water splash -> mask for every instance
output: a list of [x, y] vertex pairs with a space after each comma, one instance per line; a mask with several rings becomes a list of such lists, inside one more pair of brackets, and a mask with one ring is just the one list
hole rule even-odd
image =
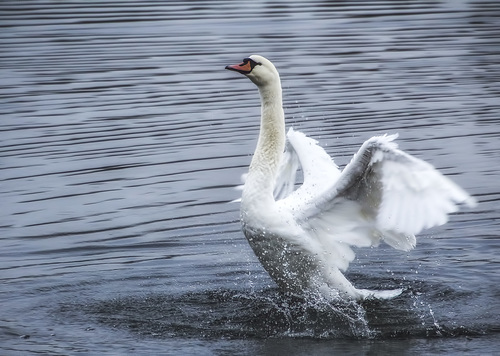
[[88, 306], [87, 310], [96, 317], [99, 322], [115, 328], [122, 328], [147, 336], [160, 337], [233, 338], [302, 337], [322, 339], [345, 338], [370, 338], [375, 334], [370, 330], [363, 307], [359, 303], [342, 301], [332, 303], [319, 295], [310, 296], [306, 299], [293, 295], [284, 295], [275, 290], [271, 289], [256, 293], [227, 290], [220, 290], [186, 294], [178, 296], [160, 295], [151, 295], [140, 297], [126, 297], [103, 301]]
[[331, 301], [318, 294], [312, 294], [301, 296], [280, 293], [278, 289], [272, 288], [261, 290], [237, 290], [223, 289], [194, 292], [176, 295], [156, 294], [123, 297], [100, 301], [77, 308], [73, 305], [66, 307], [66, 312], [84, 311], [99, 323], [113, 328], [127, 330], [138, 335], [157, 338], [238, 339], [298, 338], [329, 340], [336, 339], [386, 339], [416, 337], [449, 337], [483, 335], [483, 331], [472, 324], [467, 327], [445, 318], [439, 311], [443, 308], [442, 303], [448, 303], [450, 298], [463, 298], [462, 294], [447, 290], [434, 288], [441, 297], [433, 296], [429, 286], [422, 284], [406, 289], [401, 296], [392, 300], [366, 300], [360, 303], [342, 300]]

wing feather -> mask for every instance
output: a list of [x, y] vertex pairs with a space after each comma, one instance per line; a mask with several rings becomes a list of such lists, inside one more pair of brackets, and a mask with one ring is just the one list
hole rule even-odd
[[276, 200], [280, 200], [290, 196], [295, 189], [297, 171], [300, 167], [303, 172], [304, 179], [303, 183], [298, 189], [305, 195], [317, 194], [325, 187], [330, 186], [340, 175], [340, 171], [328, 154], [318, 145], [317, 141], [301, 133], [290, 128], [287, 134], [287, 139], [285, 151], [282, 158], [275, 183], [274, 194]]
[[[323, 186], [322, 190], [312, 194], [310, 189], [299, 189], [283, 201], [295, 205], [295, 216], [302, 226], [315, 233], [326, 247], [328, 239], [350, 246], [373, 246], [378, 244], [381, 239], [396, 249], [407, 250], [414, 248], [416, 240], [414, 235], [426, 228], [443, 224], [448, 220], [448, 214], [457, 210], [457, 204], [463, 203], [474, 207], [474, 199], [454, 183], [440, 173], [431, 165], [400, 150], [394, 140], [398, 135], [384, 135], [367, 140], [340, 175], [336, 176], [327, 187]], [[305, 161], [305, 157], [298, 156], [301, 164]], [[348, 259], [344, 259], [337, 267], [343, 266]]]

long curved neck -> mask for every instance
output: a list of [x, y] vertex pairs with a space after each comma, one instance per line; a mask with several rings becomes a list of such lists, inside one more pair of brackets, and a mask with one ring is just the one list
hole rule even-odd
[[261, 97], [261, 115], [260, 132], [257, 145], [249, 170], [249, 174], [245, 185], [244, 196], [247, 190], [251, 192], [251, 197], [255, 199], [273, 199], [273, 192], [276, 175], [284, 149], [286, 137], [285, 136], [285, 127], [284, 114], [282, 106], [282, 93], [280, 81], [278, 80], [259, 88], [259, 92]]

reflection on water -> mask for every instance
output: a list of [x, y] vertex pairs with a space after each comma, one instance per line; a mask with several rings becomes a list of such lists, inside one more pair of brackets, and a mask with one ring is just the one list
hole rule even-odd
[[[177, 351], [186, 354], [263, 353], [307, 354], [390, 352], [432, 353], [435, 347], [453, 354], [474, 348], [477, 353], [492, 353], [499, 328], [498, 310], [498, 168], [500, 164], [499, 96], [500, 90], [499, 3], [492, 1], [297, 2], [265, 1], [239, 2], [55, 2], [1, 1], [0, 6], [1, 45], [0, 58], [0, 153], [0, 276], [2, 301], [0, 329], [1, 353], [104, 353], [112, 346], [117, 353]], [[419, 237], [416, 249], [407, 255], [386, 248], [359, 250], [349, 273], [358, 288], [406, 288], [402, 297], [390, 302], [340, 306], [304, 303], [292, 297], [280, 296], [247, 245], [238, 227], [238, 205], [228, 203], [240, 194], [235, 189], [250, 160], [258, 131], [259, 99], [253, 84], [224, 72], [224, 66], [256, 52], [274, 60], [282, 76], [287, 124], [316, 138], [342, 167], [366, 138], [376, 134], [399, 131], [401, 148], [432, 163], [480, 200], [477, 209], [456, 214], [449, 224]], [[344, 343], [343, 339], [360, 339], [359, 343]]]

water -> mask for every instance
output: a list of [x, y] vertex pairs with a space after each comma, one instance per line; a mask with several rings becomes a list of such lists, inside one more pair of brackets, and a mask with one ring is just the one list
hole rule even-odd
[[[0, 5], [1, 46], [0, 279], [0, 353], [5, 355], [30, 354], [240, 354], [244, 355], [407, 354], [496, 354], [500, 321], [499, 257], [500, 77], [500, 5], [495, 1], [288, 2], [249, 1], [134, 2], [48, 1], [2, 1]], [[236, 186], [248, 165], [258, 132], [259, 98], [251, 82], [223, 69], [254, 52], [272, 59], [282, 74], [287, 124], [318, 139], [339, 165], [344, 166], [363, 141], [374, 134], [400, 132], [400, 147], [434, 165], [480, 200], [478, 208], [455, 214], [448, 225], [422, 233], [415, 250], [407, 254], [384, 247], [358, 250], [347, 276], [360, 288], [405, 288], [403, 295], [393, 301], [331, 304], [314, 297], [307, 301], [280, 294], [251, 251], [239, 229]]]

